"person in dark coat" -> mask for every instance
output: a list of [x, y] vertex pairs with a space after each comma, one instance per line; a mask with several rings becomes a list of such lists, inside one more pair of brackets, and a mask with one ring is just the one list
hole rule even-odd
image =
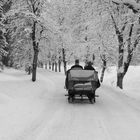
[[84, 66], [84, 70], [94, 70], [96, 69], [92, 66], [92, 62], [91, 61], [87, 62], [88, 63]]
[[75, 61], [75, 65], [73, 65], [68, 71], [67, 69], [66, 75], [65, 84], [65, 88], [68, 89], [68, 75], [70, 71], [70, 70], [75, 69], [83, 70], [83, 68], [80, 64], [79, 66], [79, 59], [76, 59]]
[[72, 66], [71, 69], [75, 68], [79, 68], [82, 69], [84, 68], [80, 65], [79, 64], [79, 59], [76, 59], [75, 61], [75, 65]]
[[[89, 60], [85, 66], [84, 65], [84, 70], [92, 70], [96, 71], [94, 67], [91, 65], [94, 64], [90, 61]], [[95, 90], [93, 94], [88, 93], [90, 94], [87, 95], [90, 101], [91, 102], [92, 102], [92, 98], [94, 98], [95, 94]], [[96, 87], [99, 88], [100, 87], [100, 83], [99, 78], [96, 84]]]

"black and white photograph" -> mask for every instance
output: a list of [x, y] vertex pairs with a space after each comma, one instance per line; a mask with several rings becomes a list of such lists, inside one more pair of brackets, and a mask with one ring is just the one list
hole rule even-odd
[[140, 0], [0, 0], [0, 140], [140, 140]]

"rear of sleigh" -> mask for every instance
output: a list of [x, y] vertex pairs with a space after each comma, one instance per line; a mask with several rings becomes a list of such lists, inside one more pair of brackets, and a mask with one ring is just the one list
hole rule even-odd
[[100, 87], [100, 83], [98, 77], [98, 72], [93, 70], [72, 70], [72, 69], [67, 72], [66, 82], [65, 86], [66, 84], [66, 89], [68, 93], [66, 96], [68, 96], [68, 101], [69, 103], [73, 103], [75, 100], [80, 99], [83, 101], [83, 100], [88, 99], [89, 99], [90, 103], [92, 103], [92, 104], [96, 102], [96, 97], [98, 97], [99, 96], [95, 94], [96, 89]]

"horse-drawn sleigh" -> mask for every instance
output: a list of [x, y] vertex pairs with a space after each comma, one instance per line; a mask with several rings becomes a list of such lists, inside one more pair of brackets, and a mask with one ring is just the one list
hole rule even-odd
[[92, 103], [96, 101], [96, 97], [98, 97], [95, 93], [96, 89], [100, 87], [100, 83], [98, 77], [98, 72], [94, 70], [87, 70], [73, 69], [69, 69], [71, 70], [67, 71], [66, 83], [65, 83], [67, 91], [68, 91], [68, 94], [65, 96], [68, 96], [68, 102], [71, 103], [78, 97], [82, 97], [80, 98], [83, 99], [83, 97], [88, 97], [89, 101]]

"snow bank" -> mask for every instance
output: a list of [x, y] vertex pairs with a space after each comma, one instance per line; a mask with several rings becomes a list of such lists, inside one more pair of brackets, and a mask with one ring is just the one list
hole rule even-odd
[[[123, 90], [118, 90], [121, 92], [125, 93], [126, 95], [132, 97], [130, 98], [134, 98], [140, 101], [140, 85], [139, 87], [140, 83], [140, 66], [130, 66], [127, 73], [126, 74], [124, 78], [123, 85]], [[116, 67], [112, 67], [110, 68], [105, 72], [104, 83], [105, 84], [117, 89], [116, 87], [117, 75], [117, 71]]]
[[124, 90], [129, 96], [134, 98], [140, 101], [140, 66], [131, 66], [128, 71], [125, 77], [124, 78]]

